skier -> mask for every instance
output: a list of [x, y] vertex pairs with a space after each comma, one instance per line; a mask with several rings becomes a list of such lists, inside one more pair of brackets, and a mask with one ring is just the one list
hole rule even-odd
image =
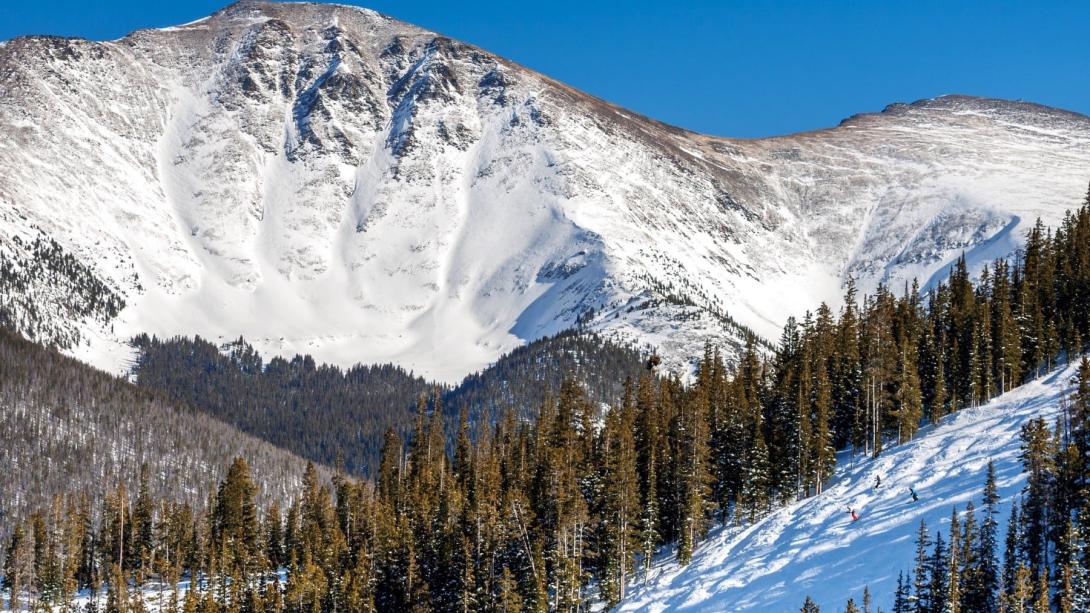
[[914, 492], [914, 488], [910, 487], [909, 489], [912, 499], [913, 502], [918, 502], [918, 497], [915, 491]]
[[858, 521], [859, 517], [855, 510], [850, 507], [848, 507], [848, 512], [850, 515], [853, 522]]
[[876, 490], [880, 487], [881, 481], [880, 475], [876, 475], [876, 479], [873, 488]]

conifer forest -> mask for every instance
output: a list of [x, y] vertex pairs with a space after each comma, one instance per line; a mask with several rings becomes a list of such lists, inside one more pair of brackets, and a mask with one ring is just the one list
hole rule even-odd
[[[968, 506], [953, 509], [945, 532], [921, 523], [914, 545], [896, 544], [906, 563], [895, 595], [893, 613], [1090, 611], [1090, 200], [1055, 226], [1034, 225], [1017, 257], [996, 260], [973, 276], [961, 257], [933, 287], [885, 287], [861, 296], [850, 282], [839, 310], [822, 305], [789, 321], [771, 350], [752, 335], [735, 363], [708, 344], [688, 379], [661, 372], [657, 356], [571, 335], [558, 337], [568, 355], [594, 355], [598, 376], [588, 384], [558, 360], [542, 375], [548, 351], [510, 361], [503, 377], [480, 375], [458, 395], [393, 366], [346, 371], [317, 367], [308, 356], [266, 363], [242, 342], [226, 356], [206, 341], [139, 339], [138, 385], [78, 368], [52, 351], [4, 333], [0, 394], [29, 403], [80, 406], [98, 402], [166, 407], [180, 420], [222, 419], [296, 454], [274, 453], [252, 438], [238, 457], [228, 457], [229, 443], [201, 455], [215, 470], [196, 466], [164, 487], [162, 457], [171, 445], [150, 442], [140, 457], [33, 506], [5, 505], [2, 556], [3, 595], [12, 610], [60, 608], [115, 612], [520, 611], [579, 611], [618, 604], [660, 556], [673, 556], [683, 566], [716, 526], [747, 526], [793, 502], [823, 493], [839, 461], [866, 462], [915, 437], [921, 427], [988, 400], [1071, 361], [1080, 366], [1059, 420], [1033, 419], [1021, 430], [1021, 459], [1027, 484], [1001, 530], [993, 471]], [[48, 370], [80, 384], [69, 398], [47, 393], [40, 380]], [[859, 601], [845, 593], [846, 611], [875, 611], [869, 589]], [[499, 382], [547, 380], [530, 394]], [[801, 612], [819, 611], [813, 600], [799, 598]], [[206, 443], [220, 439], [214, 427], [204, 424]], [[352, 411], [362, 406], [384, 407], [380, 415]], [[116, 309], [109, 296], [88, 302]], [[0, 433], [16, 436], [7, 422]]]

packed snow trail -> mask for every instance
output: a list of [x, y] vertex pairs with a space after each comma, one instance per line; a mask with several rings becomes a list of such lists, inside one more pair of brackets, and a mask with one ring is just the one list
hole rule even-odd
[[[637, 577], [620, 611], [797, 611], [808, 594], [825, 610], [841, 611], [850, 596], [860, 602], [865, 585], [869, 586], [877, 607], [891, 611], [899, 571], [911, 570], [916, 531], [922, 518], [933, 536], [937, 528], [947, 538], [952, 505], [962, 511], [971, 499], [979, 509], [989, 459], [994, 461], [1001, 502], [998, 517], [1002, 539], [1012, 503], [1025, 485], [1019, 456], [1020, 427], [1030, 419], [1040, 416], [1053, 421], [1077, 371], [1077, 364], [1058, 370], [1003, 395], [984, 406], [962, 410], [921, 431], [914, 441], [887, 449], [876, 459], [839, 457], [839, 467], [823, 494], [776, 511], [751, 527], [716, 529], [696, 551], [689, 566], [680, 567], [670, 555], [656, 562], [647, 580]], [[853, 522], [847, 508], [857, 511], [860, 520]], [[920, 500], [913, 503], [909, 488], [914, 488]], [[881, 486], [875, 489], [876, 476], [881, 476]]]

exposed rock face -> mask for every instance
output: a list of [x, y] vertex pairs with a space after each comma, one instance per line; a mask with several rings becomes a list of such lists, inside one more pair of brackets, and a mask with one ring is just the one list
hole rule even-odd
[[197, 22], [173, 28], [139, 31], [112, 43], [33, 36], [0, 45], [0, 247], [14, 262], [28, 257], [24, 247], [43, 234], [74, 256], [127, 305], [116, 319], [66, 317], [46, 301], [38, 306], [59, 339], [80, 338], [68, 350], [109, 369], [124, 367], [124, 339], [137, 332], [248, 339], [267, 352], [306, 352], [337, 363], [395, 361], [439, 379], [456, 379], [520, 343], [583, 322], [594, 328], [658, 346], [675, 368], [709, 339], [733, 348], [740, 334], [729, 318], [773, 339], [787, 316], [836, 298], [849, 275], [864, 289], [917, 277], [924, 283], [964, 250], [975, 262], [1008, 254], [1037, 215], [1053, 223], [1083, 195], [1090, 173], [1090, 118], [1032, 104], [949, 96], [853, 117], [834, 129], [761, 140], [735, 140], [690, 133], [626, 111], [466, 44], [360, 9], [328, 5], [240, 2]]

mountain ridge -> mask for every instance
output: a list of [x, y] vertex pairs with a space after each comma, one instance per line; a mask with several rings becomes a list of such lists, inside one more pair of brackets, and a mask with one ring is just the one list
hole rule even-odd
[[623, 342], [657, 346], [670, 369], [685, 372], [706, 341], [735, 354], [747, 329], [772, 339], [799, 304], [837, 303], [845, 280], [855, 278], [862, 290], [934, 275], [963, 251], [977, 255], [974, 266], [1017, 249], [1024, 225], [1039, 216], [1055, 224], [1090, 176], [1090, 118], [1034, 105], [957, 96], [890, 107], [846, 119], [839, 127], [762, 139], [733, 139], [699, 134], [634, 113], [466, 43], [353, 6], [260, 2], [236, 4], [184, 26], [140, 30], [108, 43], [52, 38], [21, 38], [0, 48], [0, 132], [8, 136], [0, 160], [12, 173], [0, 179], [0, 250], [16, 263], [32, 256], [21, 245], [40, 235], [56, 241], [128, 305], [109, 324], [70, 320], [49, 304], [13, 319], [50, 321], [70, 353], [119, 373], [132, 357], [126, 340], [140, 333], [252, 339], [267, 356], [305, 353], [338, 365], [390, 362], [451, 382], [527, 342], [583, 323]]

